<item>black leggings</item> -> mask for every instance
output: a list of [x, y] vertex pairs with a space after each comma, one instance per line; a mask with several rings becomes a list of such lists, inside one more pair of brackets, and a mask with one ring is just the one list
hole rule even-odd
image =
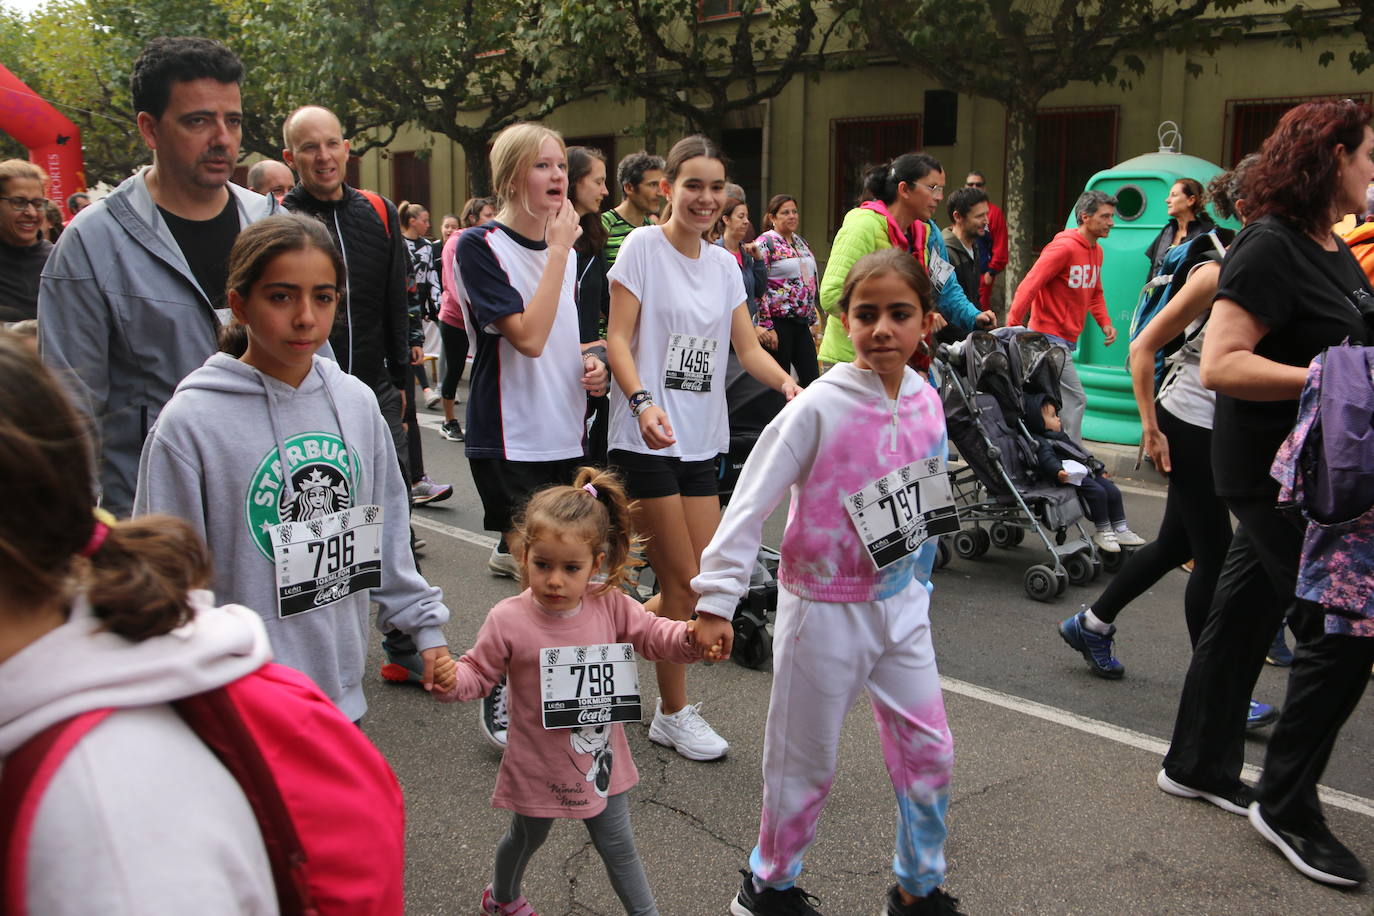
[[774, 318], [773, 328], [777, 336], [778, 346], [776, 351], [768, 351], [784, 370], [790, 372], [795, 369], [799, 385], [804, 388], [817, 378], [819, 374], [815, 344], [808, 324], [801, 320], [793, 318]]
[[1224, 502], [1216, 494], [1211, 464], [1211, 430], [1179, 420], [1161, 408], [1157, 410], [1160, 428], [1168, 442], [1171, 465], [1165, 509], [1157, 537], [1134, 553], [1091, 607], [1095, 617], [1111, 624], [1123, 608], [1157, 583], [1163, 576], [1191, 558], [1196, 562], [1185, 591], [1184, 610], [1191, 644], [1195, 645], [1203, 629], [1232, 534], [1229, 514]]
[[440, 321], [441, 343], [446, 361], [446, 369], [441, 386], [441, 397], [447, 400], [453, 400], [457, 392], [457, 387], [464, 371], [468, 351], [469, 343], [465, 329]]

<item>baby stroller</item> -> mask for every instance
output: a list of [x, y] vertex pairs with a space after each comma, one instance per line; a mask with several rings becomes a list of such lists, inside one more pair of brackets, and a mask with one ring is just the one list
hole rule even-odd
[[[1066, 356], [1041, 334], [1017, 327], [990, 332], [975, 331], [956, 345], [940, 345], [936, 357], [949, 438], [965, 464], [950, 469], [950, 483], [964, 528], [951, 537], [954, 553], [971, 560], [984, 555], [992, 545], [1006, 550], [1021, 543], [1029, 532], [1040, 540], [1047, 559], [1026, 569], [1023, 582], [1028, 597], [1046, 602], [1063, 593], [1068, 584], [1083, 585], [1099, 576], [1104, 563], [1082, 522], [1083, 513], [1075, 487], [1038, 479], [1034, 442], [1023, 421], [1024, 392], [1039, 392], [1059, 398], [1059, 379]], [[942, 561], [949, 557], [942, 544]]]
[[[745, 372], [731, 348], [726, 366], [726, 393], [730, 431], [729, 451], [719, 456], [717, 462], [718, 490], [722, 508], [727, 505], [747, 459], [764, 428], [786, 404], [784, 396], [758, 382]], [[740, 599], [733, 622], [735, 637], [731, 658], [741, 665], [752, 669], [765, 669], [771, 662], [772, 634], [768, 616], [776, 611], [778, 592], [776, 574], [780, 559], [778, 551], [761, 545], [748, 590]], [[646, 564], [640, 568], [636, 584], [631, 590], [639, 600], [648, 600], [658, 589], [652, 569]]]

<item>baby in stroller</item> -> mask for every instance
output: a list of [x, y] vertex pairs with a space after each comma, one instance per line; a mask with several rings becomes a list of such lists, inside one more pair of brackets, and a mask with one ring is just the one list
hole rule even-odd
[[1045, 479], [1076, 486], [1085, 511], [1096, 527], [1093, 541], [1100, 550], [1117, 554], [1123, 546], [1132, 547], [1142, 546], [1147, 542], [1128, 527], [1121, 492], [1106, 472], [1105, 466], [1080, 443], [1063, 431], [1058, 412], [1059, 404], [1052, 396], [1042, 393], [1026, 393], [1024, 423], [1038, 446], [1036, 456], [1038, 469]]

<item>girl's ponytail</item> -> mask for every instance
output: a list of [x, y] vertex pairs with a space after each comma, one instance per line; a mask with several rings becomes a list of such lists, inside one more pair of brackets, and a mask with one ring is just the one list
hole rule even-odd
[[136, 641], [167, 632], [189, 619], [192, 613], [186, 591], [210, 583], [210, 563], [204, 547], [184, 521], [156, 516], [111, 525], [111, 516], [94, 517], [91, 498], [92, 462], [87, 426], [66, 398], [55, 377], [18, 337], [0, 331], [0, 479], [11, 481], [0, 507], [0, 614], [46, 605], [56, 600], [69, 603], [76, 594], [85, 592], [98, 615], [112, 631]]
[[633, 523], [633, 504], [618, 476], [611, 472], [590, 467], [582, 467], [577, 474], [573, 485], [591, 494], [606, 508], [608, 523], [604, 538], [606, 583], [595, 592], [602, 593], [612, 588], [619, 588], [629, 580], [631, 569], [641, 564], [632, 558], [632, 551], [640, 546], [642, 539], [635, 533]]
[[166, 633], [189, 621], [193, 615], [187, 592], [210, 585], [212, 570], [208, 551], [194, 529], [182, 519], [165, 516], [148, 516], [111, 525], [101, 544], [85, 559], [88, 569], [84, 577], [85, 592], [96, 616], [103, 621], [107, 629], [136, 642]]

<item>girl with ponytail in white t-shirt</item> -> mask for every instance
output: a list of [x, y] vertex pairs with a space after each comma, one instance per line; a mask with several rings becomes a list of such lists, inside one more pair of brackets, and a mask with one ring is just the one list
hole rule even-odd
[[[758, 380], [791, 398], [800, 390], [789, 375], [760, 347], [748, 312], [739, 267], [726, 250], [705, 242], [702, 235], [714, 224], [726, 200], [724, 157], [706, 137], [690, 136], [678, 142], [669, 153], [661, 190], [669, 202], [661, 225], [638, 228], [628, 235], [608, 276], [612, 282], [607, 352], [619, 392], [612, 396], [608, 462], [622, 471], [630, 496], [638, 501], [636, 524], [662, 591], [645, 605], [662, 617], [689, 620], [696, 603], [690, 584], [720, 518], [715, 458], [729, 447], [729, 431], [725, 392], [726, 357], [732, 344], [742, 367]], [[729, 746], [687, 701], [684, 666], [659, 662], [657, 672], [661, 698], [648, 737], [690, 759], [707, 760], [723, 757]], [[704, 624], [717, 632], [702, 635], [701, 643], [718, 642], [727, 655], [733, 634], [727, 621], [711, 620]]]

